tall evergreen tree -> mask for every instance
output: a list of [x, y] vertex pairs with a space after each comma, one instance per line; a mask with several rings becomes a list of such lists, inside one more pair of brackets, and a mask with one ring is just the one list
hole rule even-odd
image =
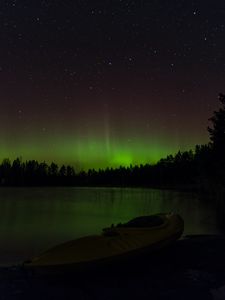
[[209, 119], [212, 123], [212, 127], [208, 127], [208, 131], [210, 135], [211, 144], [212, 148], [215, 153], [216, 154], [220, 156], [216, 158], [219, 159], [224, 158], [225, 150], [225, 95], [223, 94], [219, 94], [219, 101], [221, 102], [222, 106], [218, 111], [214, 111], [213, 116]]
[[224, 186], [225, 182], [225, 95], [223, 94], [219, 94], [219, 100], [222, 106], [216, 111], [214, 111], [213, 115], [209, 120], [211, 121], [212, 125], [211, 127], [208, 127], [208, 131], [210, 136], [211, 157], [211, 161], [209, 163], [209, 167], [211, 179], [210, 181], [213, 182], [213, 181], [218, 185]]

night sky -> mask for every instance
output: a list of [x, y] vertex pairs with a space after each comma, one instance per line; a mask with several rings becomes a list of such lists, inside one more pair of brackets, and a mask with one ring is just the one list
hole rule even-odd
[[217, 97], [219, 92], [225, 92], [225, 1], [161, 0], [101, 0], [42, 1], [20, 0], [7, 1], [1, 0], [0, 5], [0, 160], [6, 157], [12, 159], [21, 156], [23, 160], [34, 159], [41, 161], [71, 164], [78, 169], [94, 168], [155, 162], [168, 154], [173, 154], [179, 150], [189, 150], [197, 144], [208, 143], [207, 127], [208, 119], [219, 104]]

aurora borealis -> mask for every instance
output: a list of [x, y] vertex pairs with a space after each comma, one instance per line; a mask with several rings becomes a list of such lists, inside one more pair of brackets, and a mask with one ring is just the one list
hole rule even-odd
[[225, 54], [225, 1], [177, 1], [118, 0], [96, 1], [43, 1], [13, 0], [0, 2], [0, 8], [0, 159], [21, 157], [25, 160], [34, 159], [41, 161], [72, 164], [78, 169], [114, 167], [121, 165], [152, 163], [179, 150], [188, 150], [196, 145], [209, 142], [207, 130], [208, 119], [218, 107], [217, 94], [224, 91]]

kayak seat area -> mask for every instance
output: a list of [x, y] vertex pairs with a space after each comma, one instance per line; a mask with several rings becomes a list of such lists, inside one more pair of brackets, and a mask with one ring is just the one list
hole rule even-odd
[[116, 225], [116, 227], [123, 228], [135, 227], [138, 228], [149, 227], [153, 227], [163, 225], [164, 221], [162, 217], [155, 215], [151, 215], [153, 216], [141, 216], [133, 219], [126, 223], [122, 224], [120, 223]]
[[120, 234], [118, 230], [116, 229], [125, 228], [150, 228], [160, 226], [164, 224], [164, 222], [163, 218], [157, 215], [151, 215], [149, 216], [142, 216], [135, 218], [131, 220], [126, 223], [120, 223], [115, 226], [116, 225], [112, 224], [111, 227], [105, 228], [103, 230], [103, 235], [106, 236], [115, 236]]

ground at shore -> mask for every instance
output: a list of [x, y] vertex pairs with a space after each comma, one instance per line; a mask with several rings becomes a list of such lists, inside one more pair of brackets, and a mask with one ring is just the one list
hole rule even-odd
[[23, 300], [38, 299], [64, 299], [89, 300], [93, 299], [97, 300], [144, 299], [171, 299], [175, 300], [198, 299], [206, 299], [220, 300], [225, 299], [225, 237], [221, 236], [190, 236], [178, 241], [168, 248], [152, 254], [135, 262], [109, 268], [69, 276], [55, 277], [36, 277], [26, 271], [20, 266], [4, 268], [0, 268], [0, 300], [23, 299]]

